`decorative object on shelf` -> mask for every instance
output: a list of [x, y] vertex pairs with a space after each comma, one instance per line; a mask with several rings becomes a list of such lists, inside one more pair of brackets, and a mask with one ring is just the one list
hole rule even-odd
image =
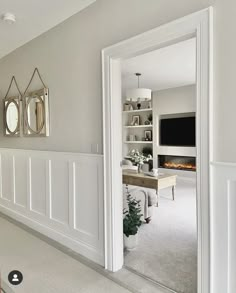
[[148, 108], [152, 108], [152, 102], [150, 100], [148, 103]]
[[[19, 89], [19, 87], [14, 76], [13, 76], [4, 99], [3, 98], [4, 119], [4, 135], [6, 136], [15, 137], [19, 137], [21, 132], [21, 121], [22, 123], [21, 114], [21, 101], [22, 95]], [[14, 82], [16, 87], [19, 94], [20, 95], [8, 97], [8, 95], [12, 86], [13, 82]]]
[[133, 89], [128, 89], [126, 92], [126, 99], [129, 101], [137, 102], [137, 108], [140, 109], [141, 109], [141, 103], [142, 101], [146, 101], [151, 100], [151, 93], [152, 93], [151, 89], [144, 88], [140, 88], [139, 86], [140, 84], [139, 80], [141, 75], [141, 73], [135, 73], [135, 75], [138, 79], [138, 87]]
[[136, 135], [132, 134], [130, 134], [129, 137], [129, 141], [136, 141]]
[[147, 120], [143, 123], [146, 125], [152, 125], [152, 113], [148, 115], [147, 118]]
[[131, 126], [136, 126], [140, 125], [140, 116], [139, 115], [135, 115], [133, 116], [132, 117]]
[[[37, 68], [35, 68], [34, 72], [28, 85], [24, 93], [23, 99], [24, 111], [24, 135], [27, 136], [41, 137], [42, 136], [49, 136], [49, 94], [48, 89], [45, 85]], [[31, 92], [27, 92], [36, 73], [37, 73], [39, 78], [43, 85], [43, 88]]]
[[138, 100], [137, 105], [137, 109], [140, 110], [141, 108], [141, 104], [140, 100]]
[[152, 141], [152, 131], [150, 130], [146, 130], [144, 131], [145, 141]]
[[128, 208], [123, 210], [124, 217], [123, 219], [123, 223], [124, 243], [124, 247], [128, 250], [130, 250], [134, 249], [137, 245], [138, 240], [137, 237], [138, 230], [142, 223], [141, 218], [143, 216], [141, 213], [140, 201], [138, 201], [134, 198], [131, 195], [128, 190], [128, 188], [126, 185], [127, 195], [127, 200]]
[[127, 157], [129, 159], [133, 162], [133, 164], [138, 166], [138, 171], [141, 172], [141, 169], [143, 164], [148, 162], [152, 159], [152, 155], [150, 155], [150, 154], [146, 156], [142, 153], [137, 150], [138, 149], [134, 149], [130, 151]]
[[131, 104], [125, 103], [124, 106], [124, 111], [128, 111], [133, 110], [133, 108]]
[[146, 125], [151, 125], [151, 122], [148, 120], [147, 120], [143, 123]]
[[153, 118], [152, 114], [151, 112], [148, 116], [148, 120], [150, 123], [151, 124], [152, 124]]

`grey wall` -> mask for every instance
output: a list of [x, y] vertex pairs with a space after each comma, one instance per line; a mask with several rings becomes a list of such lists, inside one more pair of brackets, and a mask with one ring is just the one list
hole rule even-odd
[[189, 85], [187, 86], [179, 87], [153, 92], [153, 115], [155, 118], [155, 115], [170, 114], [183, 113], [196, 112], [196, 86], [194, 85]]
[[[214, 4], [215, 23], [215, 54], [214, 58], [215, 74], [214, 78], [215, 88], [214, 118], [215, 122], [214, 153], [215, 160], [230, 161], [236, 161], [236, 136], [229, 131], [236, 123], [236, 117], [235, 113], [236, 105], [234, 81], [235, 77], [234, 68], [236, 68], [236, 42], [233, 37], [236, 23], [235, 14], [236, 4], [234, 0], [217, 1], [215, 5], [213, 0], [181, 0], [177, 1], [169, 0], [98, 0], [95, 4], [17, 50], [0, 61], [0, 83], [1, 97], [5, 94], [11, 75], [15, 74], [22, 89], [24, 89], [35, 66], [39, 67], [44, 79], [50, 90], [51, 122], [51, 136], [47, 138], [22, 138], [18, 139], [2, 137], [2, 130], [0, 139], [0, 147], [49, 150], [84, 152], [93, 152], [95, 144], [99, 143], [99, 153], [102, 153], [102, 99], [101, 66], [101, 49], [120, 41], [153, 28], [157, 26]], [[0, 127], [2, 129], [2, 121]]]

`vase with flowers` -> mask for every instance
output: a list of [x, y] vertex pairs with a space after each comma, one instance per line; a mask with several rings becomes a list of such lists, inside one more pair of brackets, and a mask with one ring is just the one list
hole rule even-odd
[[138, 167], [138, 172], [140, 172], [142, 171], [142, 167], [144, 163], [148, 163], [152, 158], [151, 154], [147, 155], [145, 155], [141, 152], [140, 152], [136, 149], [134, 149], [130, 151], [128, 156], [126, 157], [132, 161], [132, 163]]

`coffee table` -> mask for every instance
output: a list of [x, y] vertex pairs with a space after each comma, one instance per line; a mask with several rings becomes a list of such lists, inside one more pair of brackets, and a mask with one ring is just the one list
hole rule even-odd
[[[172, 187], [172, 199], [175, 200], [175, 191], [176, 181], [177, 175], [167, 174], [162, 173], [157, 176], [153, 177], [145, 174], [144, 173], [140, 173], [127, 170], [123, 170], [122, 174], [123, 180], [123, 184], [144, 187], [157, 190], [156, 191], [157, 196], [157, 200], [159, 196], [159, 190], [169, 187]], [[157, 201], [157, 207], [158, 205], [158, 200]]]

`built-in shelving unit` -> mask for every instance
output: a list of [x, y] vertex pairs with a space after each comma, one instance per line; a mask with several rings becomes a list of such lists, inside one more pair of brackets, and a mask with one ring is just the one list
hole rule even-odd
[[[153, 148], [153, 143], [152, 139], [153, 135], [153, 125], [147, 123], [149, 116], [154, 112], [152, 107], [148, 108], [149, 104], [146, 102], [142, 102], [141, 109], [137, 109], [137, 103], [129, 102], [133, 109], [131, 110], [124, 110], [123, 113], [123, 157], [127, 157], [127, 156], [132, 149], [137, 149], [141, 152], [143, 152], [143, 148], [150, 148], [151, 155]], [[139, 125], [132, 125], [133, 116], [139, 116]], [[145, 140], [145, 131], [149, 131], [151, 134], [151, 140]]]

